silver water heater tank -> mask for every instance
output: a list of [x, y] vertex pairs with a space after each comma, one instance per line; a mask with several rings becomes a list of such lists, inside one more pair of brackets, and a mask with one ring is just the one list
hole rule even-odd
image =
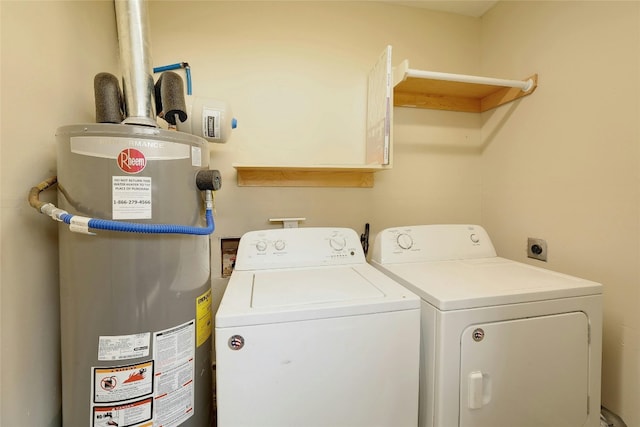
[[[196, 229], [205, 225], [203, 193], [196, 188], [196, 174], [208, 168], [209, 154], [206, 140], [192, 135], [145, 126], [116, 124], [90, 124], [60, 127], [57, 132], [58, 156], [58, 207], [75, 216], [69, 227], [61, 223], [59, 233], [61, 305], [63, 426], [204, 427], [212, 426], [212, 329], [209, 232], [198, 235], [164, 230], [158, 234], [142, 228], [150, 224], [176, 224]], [[142, 229], [138, 230], [95, 230], [89, 216]]]

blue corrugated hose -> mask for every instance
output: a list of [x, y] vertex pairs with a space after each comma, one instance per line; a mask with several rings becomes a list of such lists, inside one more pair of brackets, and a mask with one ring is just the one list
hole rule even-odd
[[[177, 234], [208, 235], [214, 232], [215, 227], [212, 210], [207, 208], [206, 213], [206, 217], [207, 227], [198, 227], [181, 225], [167, 224], [156, 224], [134, 223], [100, 219], [89, 219], [88, 224], [89, 228], [101, 230], [124, 232], [154, 234]], [[74, 215], [68, 214], [64, 214], [59, 217], [65, 224], [70, 224]]]

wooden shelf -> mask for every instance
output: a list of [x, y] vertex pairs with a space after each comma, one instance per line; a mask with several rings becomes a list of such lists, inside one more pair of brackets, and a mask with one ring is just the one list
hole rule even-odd
[[374, 183], [374, 173], [388, 168], [383, 166], [335, 165], [295, 166], [290, 165], [276, 166], [249, 165], [233, 164], [237, 172], [237, 186], [260, 186], [283, 187], [343, 187], [372, 188]]
[[[394, 106], [444, 110], [468, 112], [484, 112], [533, 93], [537, 86], [538, 77], [536, 73], [523, 81], [514, 80], [505, 80], [482, 77], [430, 72], [409, 69], [408, 61], [404, 60], [394, 71]], [[511, 87], [506, 84], [520, 85], [522, 87]]]

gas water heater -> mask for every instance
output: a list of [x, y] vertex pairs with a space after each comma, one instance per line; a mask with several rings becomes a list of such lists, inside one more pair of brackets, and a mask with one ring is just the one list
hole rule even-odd
[[[196, 186], [197, 172], [207, 167], [208, 151], [205, 143], [195, 136], [139, 126], [97, 124], [63, 127], [58, 130], [58, 208], [75, 215], [70, 220], [71, 229], [63, 226], [59, 230], [62, 354], [63, 418], [64, 427], [87, 425], [87, 417], [91, 416], [90, 426], [209, 426], [212, 412], [211, 304], [209, 236], [203, 222], [203, 200]], [[112, 230], [93, 230], [91, 220], [75, 219], [81, 216], [95, 218], [113, 218]], [[165, 228], [193, 227], [193, 232], [203, 229], [203, 235], [146, 231], [154, 226]]]
[[[190, 134], [157, 127], [155, 110], [157, 105], [177, 120], [184, 120], [182, 86], [154, 88], [146, 37], [146, 6], [143, 1], [115, 0], [124, 92], [102, 75], [96, 87], [96, 115], [109, 122], [115, 116], [118, 122], [64, 126], [57, 130], [57, 176], [33, 188], [30, 194], [31, 205], [60, 222], [59, 231], [63, 426], [68, 427], [88, 426], [169, 427], [210, 427], [213, 421], [212, 360], [212, 326], [209, 235], [213, 232], [212, 195], [220, 186], [220, 174], [209, 169], [209, 152], [206, 140]], [[58, 206], [39, 201], [38, 193], [58, 182]]]

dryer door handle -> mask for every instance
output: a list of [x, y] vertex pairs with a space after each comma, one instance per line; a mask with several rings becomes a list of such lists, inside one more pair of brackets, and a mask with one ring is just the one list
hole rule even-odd
[[488, 404], [491, 399], [491, 377], [487, 374], [479, 371], [475, 371], [468, 374], [468, 409], [479, 409]]

